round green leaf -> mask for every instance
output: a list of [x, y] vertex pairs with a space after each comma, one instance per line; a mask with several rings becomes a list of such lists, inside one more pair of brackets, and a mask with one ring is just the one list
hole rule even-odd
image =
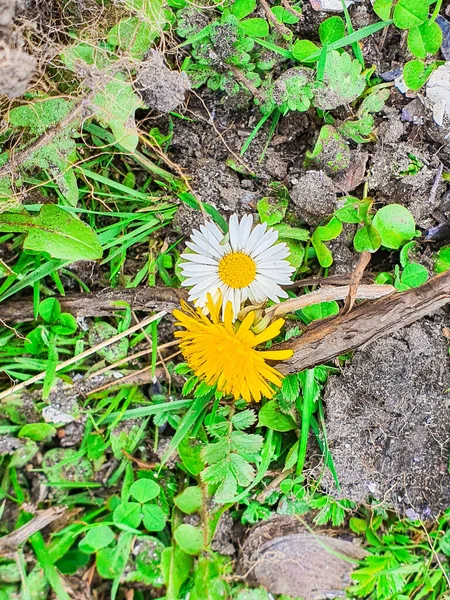
[[202, 530], [189, 524], [181, 524], [175, 531], [173, 535], [179, 547], [186, 553], [190, 555], [197, 555], [202, 551], [204, 547]]
[[411, 53], [418, 58], [425, 59], [428, 54], [433, 54], [437, 53], [442, 43], [443, 36], [442, 31], [438, 24], [434, 22], [427, 21], [420, 26], [410, 29], [407, 40], [408, 47]]
[[49, 324], [55, 323], [59, 318], [61, 314], [61, 310], [59, 301], [55, 298], [47, 298], [40, 303], [39, 308], [39, 314], [44, 321]]
[[161, 487], [155, 482], [150, 479], [144, 478], [136, 481], [130, 487], [130, 493], [134, 499], [141, 503], [145, 503], [151, 501], [159, 495]]
[[20, 438], [28, 438], [37, 442], [48, 440], [52, 438], [56, 433], [56, 428], [50, 424], [46, 423], [31, 423], [23, 426], [20, 430], [18, 436]]
[[344, 22], [342, 18], [338, 16], [332, 16], [322, 22], [319, 26], [318, 30], [320, 39], [323, 44], [327, 43], [329, 44], [339, 40], [345, 36], [345, 26]]
[[415, 224], [414, 217], [408, 209], [398, 204], [391, 204], [381, 208], [375, 215], [373, 219], [373, 225], [380, 235], [382, 245], [390, 249], [398, 250], [404, 243], [410, 240], [415, 236]]
[[36, 355], [40, 354], [43, 350], [45, 346], [43, 335], [43, 328], [39, 326], [28, 333], [25, 339], [24, 344], [24, 351], [31, 354]]
[[299, 427], [291, 416], [287, 415], [280, 411], [277, 402], [273, 400], [266, 402], [259, 412], [258, 427], [265, 426], [275, 431], [284, 432], [293, 430]]
[[447, 246], [440, 249], [435, 258], [435, 262], [434, 267], [435, 272], [438, 273], [444, 272], [450, 269], [450, 246]]
[[240, 26], [244, 33], [250, 36], [258, 37], [262, 38], [268, 36], [269, 32], [269, 27], [268, 23], [264, 19], [258, 18], [251, 18], [240, 22]]
[[113, 520], [116, 525], [125, 525], [132, 528], [136, 529], [140, 525], [142, 517], [141, 512], [141, 504], [134, 502], [126, 502], [118, 505], [115, 509], [113, 515]]
[[299, 22], [300, 18], [296, 16], [283, 7], [281, 6], [275, 6], [270, 9], [280, 23], [291, 24], [295, 24]]
[[191, 486], [186, 488], [183, 492], [174, 498], [174, 502], [177, 507], [184, 513], [189, 515], [199, 511], [201, 509], [203, 501], [201, 488], [197, 486]]
[[256, 7], [256, 0], [236, 0], [231, 7], [231, 11], [234, 16], [238, 19], [242, 19], [246, 17], [254, 11]]
[[308, 319], [312, 321], [326, 318], [330, 316], [333, 316], [339, 313], [339, 305], [334, 301], [329, 302], [324, 302], [310, 306], [306, 307], [302, 310], [302, 314]]
[[401, 0], [395, 5], [393, 17], [394, 24], [401, 29], [410, 29], [420, 25], [428, 18], [429, 5], [426, 0]]
[[[309, 40], [297, 40], [294, 45], [292, 49], [292, 54], [297, 61], [304, 62], [315, 62], [318, 60], [317, 53], [320, 52], [320, 48], [315, 44]], [[310, 60], [309, 57], [313, 56], [311, 55], [316, 55], [316, 57]]]
[[52, 331], [59, 335], [70, 335], [74, 333], [77, 329], [78, 325], [76, 320], [74, 316], [68, 313], [62, 313], [56, 323], [52, 325]]
[[435, 62], [427, 66], [420, 60], [413, 60], [406, 63], [404, 67], [403, 74], [405, 84], [412, 90], [417, 91], [423, 86], [437, 67]]
[[354, 246], [356, 251], [361, 252], [367, 251], [374, 252], [379, 249], [381, 243], [381, 239], [380, 235], [375, 227], [371, 224], [367, 224], [356, 232], [354, 239]]
[[79, 544], [79, 549], [83, 552], [89, 554], [97, 551], [111, 544], [116, 537], [110, 527], [106, 525], [101, 525], [97, 527], [94, 527], [88, 531], [84, 539], [81, 540]]
[[144, 525], [148, 531], [155, 532], [161, 531], [164, 529], [166, 522], [166, 516], [162, 509], [158, 505], [154, 504], [144, 504], [142, 507], [142, 511], [143, 521]]
[[428, 277], [428, 271], [424, 266], [417, 263], [409, 263], [405, 268], [402, 273], [401, 278], [401, 283], [411, 288], [417, 287], [421, 285], [427, 281]]

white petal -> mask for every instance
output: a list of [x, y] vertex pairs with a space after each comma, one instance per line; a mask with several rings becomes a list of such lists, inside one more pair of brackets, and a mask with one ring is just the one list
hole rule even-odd
[[283, 259], [289, 256], [290, 252], [286, 244], [282, 243], [278, 243], [268, 248], [264, 252], [259, 253], [257, 257], [255, 255], [255, 260], [268, 260], [269, 258], [274, 259]]
[[255, 282], [265, 291], [267, 297], [271, 299], [272, 301], [277, 302], [279, 298], [284, 298], [289, 295], [278, 285], [269, 281], [270, 280], [260, 278], [258, 275]]
[[267, 227], [266, 222], [255, 226], [249, 237], [245, 250], [247, 254], [251, 255], [252, 251], [256, 249], [261, 241], [264, 237], [266, 232]]
[[206, 276], [213, 273], [217, 273], [218, 269], [217, 270], [217, 265], [205, 265], [194, 263], [188, 264], [190, 263], [180, 264], [180, 268], [184, 276]]
[[187, 261], [192, 262], [199, 264], [212, 265], [217, 265], [217, 261], [212, 258], [206, 256], [194, 254], [187, 253], [183, 253], [182, 255], [181, 253], [181, 258]]
[[248, 214], [243, 216], [240, 223], [239, 232], [239, 245], [238, 249], [241, 250], [246, 248], [248, 241], [252, 228], [253, 223], [253, 219], [252, 215]]
[[202, 242], [197, 238], [195, 242], [193, 241], [186, 241], [186, 246], [194, 252], [203, 256], [211, 257], [215, 258], [220, 259], [221, 255], [217, 248], [212, 245], [199, 245], [204, 242]]
[[263, 238], [259, 240], [257, 245], [253, 248], [248, 250], [251, 256], [256, 259], [265, 251], [269, 248], [274, 245], [278, 238], [278, 232], [272, 229], [265, 233]]
[[191, 237], [192, 241], [202, 248], [208, 252], [211, 248], [221, 256], [222, 256], [225, 251], [224, 246], [220, 245], [218, 241], [214, 237], [210, 235], [209, 238], [205, 237], [201, 232], [197, 232], [196, 235]]
[[241, 249], [240, 246], [239, 232], [240, 228], [238, 218], [236, 214], [234, 214], [230, 217], [229, 224], [229, 239], [231, 248], [235, 253]]
[[194, 297], [199, 297], [211, 290], [215, 290], [220, 284], [219, 280], [216, 278], [209, 278], [201, 283], [196, 284], [190, 291], [190, 295]]

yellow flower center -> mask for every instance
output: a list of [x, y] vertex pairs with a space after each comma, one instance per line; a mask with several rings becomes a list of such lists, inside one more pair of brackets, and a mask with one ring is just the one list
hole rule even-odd
[[254, 281], [256, 273], [256, 262], [249, 256], [242, 252], [232, 252], [222, 257], [219, 263], [219, 276], [222, 282], [232, 288], [244, 288]]

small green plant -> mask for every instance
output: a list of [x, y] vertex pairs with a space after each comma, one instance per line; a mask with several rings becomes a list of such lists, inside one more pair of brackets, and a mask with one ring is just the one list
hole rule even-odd
[[29, 333], [24, 341], [24, 351], [35, 356], [41, 355], [45, 351], [47, 354], [47, 363], [43, 389], [43, 398], [46, 399], [50, 392], [51, 387], [55, 379], [56, 367], [58, 363], [58, 343], [61, 337], [69, 336], [75, 333], [78, 327], [76, 320], [71, 314], [61, 312], [60, 304], [58, 300], [54, 298], [47, 298], [40, 303], [39, 308], [39, 315], [44, 324], [38, 326]]
[[[424, 85], [432, 73], [443, 61], [435, 61], [428, 64], [425, 62], [431, 55], [435, 55], [441, 47], [443, 35], [441, 29], [435, 20], [438, 14], [442, 3], [440, 0], [428, 3], [421, 0], [375, 0], [373, 8], [377, 15], [386, 21], [392, 18], [394, 25], [400, 29], [408, 31], [407, 43], [409, 51], [417, 58], [405, 63], [403, 74], [406, 85], [413, 90], [418, 90]], [[430, 18], [429, 16], [429, 4], [437, 4]]]

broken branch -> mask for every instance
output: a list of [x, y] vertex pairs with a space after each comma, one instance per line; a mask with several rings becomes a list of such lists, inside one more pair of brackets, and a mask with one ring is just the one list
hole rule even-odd
[[340, 355], [356, 349], [381, 337], [391, 334], [425, 316], [434, 313], [450, 301], [450, 270], [432, 278], [422, 286], [400, 293], [391, 294], [372, 302], [366, 302], [356, 307], [350, 312], [309, 327], [304, 334], [293, 342], [291, 341], [276, 345], [273, 349], [293, 349], [294, 355], [288, 360], [277, 365], [278, 370], [285, 374], [298, 372], [317, 365], [326, 363]]

